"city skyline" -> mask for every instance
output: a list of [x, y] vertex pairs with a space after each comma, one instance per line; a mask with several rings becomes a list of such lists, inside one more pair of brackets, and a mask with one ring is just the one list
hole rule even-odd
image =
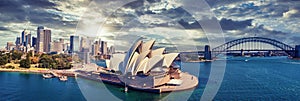
[[15, 42], [11, 42], [11, 41], [6, 42], [6, 48], [5, 46], [6, 51], [16, 50], [26, 52], [33, 51], [36, 53], [42, 53], [61, 54], [59, 53], [68, 54], [72, 54], [74, 53], [79, 55], [79, 57], [83, 59], [88, 63], [89, 61], [88, 55], [94, 56], [100, 59], [107, 58], [109, 58], [111, 54], [115, 53], [115, 49], [114, 46], [108, 46], [106, 41], [99, 39], [75, 35], [70, 35], [68, 41], [64, 41], [66, 40], [62, 38], [59, 38], [59, 40], [52, 40], [51, 31], [51, 30], [46, 28], [43, 26], [38, 26], [36, 31], [37, 37], [33, 36], [31, 36], [32, 33], [25, 29], [22, 31], [21, 35], [15, 38]]

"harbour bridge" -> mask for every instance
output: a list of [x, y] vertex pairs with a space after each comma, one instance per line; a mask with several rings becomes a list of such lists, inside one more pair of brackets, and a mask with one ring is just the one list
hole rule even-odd
[[[206, 45], [204, 51], [204, 55], [205, 59], [212, 59], [212, 57], [217, 57], [218, 55], [234, 51], [240, 51], [241, 53], [244, 51], [282, 51], [289, 55], [291, 57], [296, 58], [300, 58], [300, 45], [295, 45], [297, 46], [293, 47], [284, 43], [273, 39], [260, 37], [248, 37], [246, 38], [242, 38], [230, 41], [211, 49], [209, 45]], [[276, 48], [278, 49], [266, 49], [265, 45], [268, 45]]]

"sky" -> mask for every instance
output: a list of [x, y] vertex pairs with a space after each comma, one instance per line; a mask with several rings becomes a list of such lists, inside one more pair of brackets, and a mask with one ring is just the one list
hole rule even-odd
[[0, 41], [1, 39], [0, 47], [5, 47], [7, 41], [14, 42], [17, 36], [20, 36], [21, 32], [25, 29], [29, 30], [33, 36], [36, 36], [36, 30], [38, 26], [44, 26], [48, 29], [52, 29], [52, 41], [57, 40], [60, 38], [69, 39], [69, 35], [77, 35], [89, 37], [92, 39], [97, 38], [107, 41], [109, 45], [113, 45], [120, 50], [126, 50], [139, 36], [147, 40], [152, 39], [156, 39], [156, 46], [161, 47], [176, 47], [180, 50], [192, 50], [199, 47], [202, 47], [207, 44], [213, 44], [212, 47], [231, 40], [246, 37], [263, 37], [275, 39], [283, 42], [292, 46], [300, 44], [300, 1], [294, 0], [203, 0], [114, 0], [1, 0], [0, 7]]

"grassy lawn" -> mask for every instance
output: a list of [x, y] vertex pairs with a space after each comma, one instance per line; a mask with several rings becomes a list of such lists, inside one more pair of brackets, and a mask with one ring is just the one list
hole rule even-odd
[[8, 63], [4, 66], [13, 66], [17, 69], [20, 68], [20, 66], [19, 68], [20, 64], [10, 63]]
[[[29, 69], [30, 70], [48, 70], [50, 69], [42, 68], [37, 68], [38, 66], [38, 64], [31, 64], [31, 65]], [[18, 67], [21, 65], [19, 64], [12, 63], [8, 63], [4, 66], [14, 66], [16, 70], [17, 69], [25, 69], [27, 68]]]
[[50, 69], [44, 68], [38, 68], [30, 66], [32, 67], [28, 69], [33, 70], [48, 70]]

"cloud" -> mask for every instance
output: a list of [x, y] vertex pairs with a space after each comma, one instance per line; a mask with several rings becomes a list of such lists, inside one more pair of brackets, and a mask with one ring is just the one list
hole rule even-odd
[[296, 15], [299, 11], [295, 9], [292, 9], [288, 11], [283, 13], [283, 18], [289, 18], [294, 15]]
[[[10, 42], [11, 41], [15, 41], [15, 37], [19, 36], [23, 29], [26, 29], [31, 30], [31, 34], [33, 34], [33, 36], [36, 36], [36, 30], [37, 26], [44, 26], [52, 30], [53, 39], [55, 40], [61, 37], [70, 37], [68, 36], [64, 36], [75, 32], [76, 25], [79, 17], [79, 14], [83, 11], [77, 10], [76, 6], [75, 5], [83, 7], [85, 6], [81, 3], [78, 2], [85, 2], [83, 1], [64, 0], [66, 1], [47, 0], [2, 0], [0, 6], [0, 20], [1, 18], [0, 24], [4, 26], [4, 27], [0, 28], [3, 30], [0, 32], [1, 37], [7, 34], [11, 35], [13, 37], [9, 37]], [[65, 7], [64, 5], [69, 5], [69, 7]]]
[[0, 27], [0, 31], [9, 31], [9, 29], [5, 27]]
[[[182, 43], [171, 43], [167, 40], [190, 43], [195, 43], [197, 46], [206, 44], [205, 35], [202, 29], [201, 23], [209, 27], [214, 20], [218, 20], [226, 35], [227, 39], [233, 39], [257, 35], [257, 36], [277, 38], [289, 43], [294, 43], [288, 40], [294, 37], [300, 36], [299, 15], [300, 2], [296, 0], [283, 1], [281, 0], [275, 0], [271, 1], [267, 0], [252, 1], [230, 0], [206, 0], [210, 7], [206, 7], [205, 3], [198, 2], [191, 0], [130, 0], [107, 0], [66, 0], [62, 1], [56, 0], [25, 0], [21, 1], [15, 0], [3, 0], [0, 5], [0, 25], [0, 37], [11, 33], [10, 41], [15, 40], [15, 37], [20, 35], [21, 31], [26, 28], [31, 30], [34, 35], [37, 26], [42, 25], [47, 27], [52, 30], [54, 40], [60, 37], [67, 39], [70, 34], [74, 34], [88, 35], [100, 37], [110, 42], [116, 41], [122, 45], [129, 45], [131, 42], [122, 42], [117, 40], [117, 36], [124, 36], [123, 38], [130, 39], [127, 37], [142, 36], [149, 38], [153, 37], [158, 39], [157, 44], [168, 47], [172, 45], [182, 45]], [[163, 36], [158, 38], [157, 34]]]
[[247, 27], [252, 25], [252, 19], [247, 20], [243, 21], [234, 21], [231, 19], [222, 18], [220, 22], [220, 24], [223, 30], [235, 30], [247, 28]]

